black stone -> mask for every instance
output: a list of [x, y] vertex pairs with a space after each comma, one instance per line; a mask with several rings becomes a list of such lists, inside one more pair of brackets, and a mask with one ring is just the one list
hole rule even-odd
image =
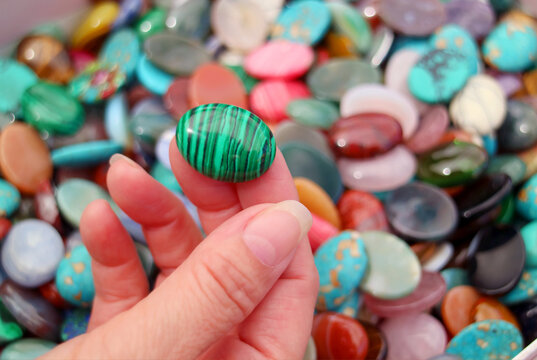
[[497, 133], [498, 144], [501, 150], [515, 152], [524, 150], [533, 146], [537, 141], [537, 112], [529, 105], [520, 101], [510, 100], [508, 104], [507, 114], [504, 122]]
[[509, 307], [510, 309], [516, 317], [520, 325], [522, 334], [527, 345], [534, 341], [537, 337], [537, 298], [535, 298]]

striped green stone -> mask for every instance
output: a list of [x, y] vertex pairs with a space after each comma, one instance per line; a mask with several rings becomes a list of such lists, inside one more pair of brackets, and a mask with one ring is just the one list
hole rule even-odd
[[223, 104], [205, 104], [192, 109], [182, 116], [177, 126], [176, 139], [178, 148], [183, 156], [192, 167], [201, 173], [214, 179], [229, 182], [242, 182], [252, 180], [259, 177], [269, 169], [275, 157], [276, 147], [273, 136], [269, 128], [259, 117], [244, 109], [235, 106]]

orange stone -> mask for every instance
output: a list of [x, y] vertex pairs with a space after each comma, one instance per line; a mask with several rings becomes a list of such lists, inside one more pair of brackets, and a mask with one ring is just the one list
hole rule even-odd
[[473, 313], [476, 304], [481, 297], [481, 296], [477, 290], [471, 286], [465, 286], [458, 286], [453, 288], [446, 293], [441, 306], [441, 313], [443, 322], [451, 336], [454, 336], [467, 326], [474, 322]]
[[330, 223], [335, 227], [339, 229], [341, 228], [341, 220], [339, 214], [335, 205], [328, 194], [318, 185], [309, 179], [299, 177], [294, 179], [295, 185], [297, 189], [299, 200], [303, 205], [307, 207], [309, 211]]
[[355, 51], [356, 51], [354, 45], [351, 40], [347, 37], [343, 35], [338, 34], [331, 32], [329, 32], [326, 38], [326, 43], [330, 57], [348, 57], [357, 58]]
[[477, 302], [474, 307], [472, 311], [472, 318], [474, 322], [477, 322], [487, 320], [503, 320], [508, 322], [520, 329], [520, 327], [516, 318], [508, 308], [504, 305], [494, 298], [488, 297], [481, 297]]
[[216, 63], [207, 63], [197, 68], [191, 77], [188, 89], [188, 94], [190, 106], [193, 107], [211, 103], [220, 103], [234, 105], [248, 110], [248, 97], [244, 86], [235, 73], [227, 68]]
[[523, 82], [526, 90], [528, 94], [532, 95], [536, 95], [537, 93], [537, 70], [533, 70], [533, 71], [528, 72], [523, 75]]
[[20, 122], [16, 122], [3, 129], [0, 135], [0, 168], [4, 177], [15, 186], [23, 193], [28, 194], [35, 194], [41, 183], [52, 178], [53, 168], [49, 150], [46, 144], [40, 137], [37, 131], [30, 126]]

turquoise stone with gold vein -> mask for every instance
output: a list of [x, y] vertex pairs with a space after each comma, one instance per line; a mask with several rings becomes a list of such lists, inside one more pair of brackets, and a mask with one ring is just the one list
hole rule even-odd
[[267, 171], [273, 162], [276, 152], [275, 140], [268, 126], [258, 117], [249, 111], [235, 106], [223, 104], [205, 104], [192, 109], [183, 115], [177, 126], [176, 139], [178, 149], [189, 164], [199, 172], [214, 179], [229, 182], [242, 182], [252, 180], [259, 177]]

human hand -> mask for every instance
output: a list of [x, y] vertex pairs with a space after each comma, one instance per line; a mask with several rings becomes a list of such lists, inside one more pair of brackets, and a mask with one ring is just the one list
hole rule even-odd
[[107, 177], [107, 184], [112, 198], [130, 217], [142, 225], [149, 248], [160, 271], [155, 289], [149, 294], [149, 286], [132, 241], [106, 201], [94, 201], [84, 212], [80, 228], [85, 245], [92, 256], [92, 268], [96, 291], [88, 332], [57, 347], [42, 358], [49, 359], [67, 358], [176, 359], [266, 359], [301, 359], [309, 337], [318, 285], [318, 278], [307, 237], [311, 221], [309, 211], [296, 201], [297, 195], [291, 176], [279, 151], [271, 168], [260, 178], [246, 183], [232, 184], [215, 181], [198, 173], [188, 165], [173, 142], [169, 152], [173, 170], [185, 193], [197, 207], [204, 230], [209, 235], [205, 240], [179, 200], [135, 163], [123, 157], [113, 157]]

